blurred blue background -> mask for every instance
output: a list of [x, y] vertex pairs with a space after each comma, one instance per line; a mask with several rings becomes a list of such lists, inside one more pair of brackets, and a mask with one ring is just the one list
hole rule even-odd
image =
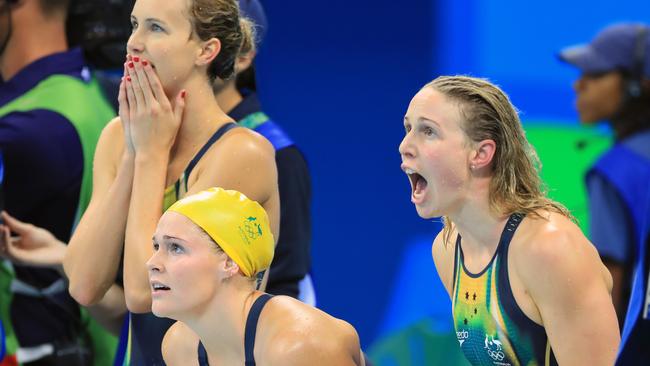
[[588, 0], [528, 2], [510, 0], [414, 1], [363, 0], [314, 2], [290, 0], [277, 1], [265, 0], [270, 25], [266, 40], [257, 58], [258, 84], [263, 104], [269, 115], [284, 126], [306, 154], [313, 179], [313, 270], [320, 308], [354, 324], [366, 349], [425, 317], [443, 331], [451, 329], [449, 300], [441, 286], [430, 257], [430, 243], [440, 228], [439, 222], [420, 220], [410, 202], [410, 189], [406, 176], [399, 170], [400, 158], [397, 150], [403, 134], [402, 118], [410, 99], [422, 85], [441, 74], [467, 74], [489, 78], [505, 90], [522, 113], [522, 120], [558, 124], [577, 125], [571, 84], [578, 75], [575, 70], [558, 62], [555, 55], [563, 47], [588, 41], [605, 25], [619, 21], [650, 21], [650, 3], [645, 0], [593, 1]]

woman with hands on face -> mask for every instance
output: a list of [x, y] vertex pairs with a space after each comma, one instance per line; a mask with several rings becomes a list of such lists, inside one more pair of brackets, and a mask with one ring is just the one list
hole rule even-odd
[[[181, 197], [214, 186], [238, 190], [261, 204], [269, 214], [272, 230], [277, 238], [279, 218], [279, 200], [273, 146], [257, 133], [236, 126], [217, 104], [211, 85], [216, 77], [227, 79], [233, 74], [234, 63], [244, 37], [252, 37], [251, 24], [240, 18], [237, 2], [233, 0], [136, 0], [131, 17], [133, 32], [127, 45], [128, 53], [119, 94], [119, 117], [109, 123], [103, 132], [97, 147], [94, 164], [94, 183], [91, 201], [66, 251], [64, 269], [70, 280], [69, 290], [73, 297], [83, 305], [100, 303], [108, 292], [123, 291], [127, 306], [131, 313], [129, 330], [130, 352], [126, 361], [135, 364], [156, 364], [162, 362], [160, 347], [162, 338], [171, 321], [154, 317], [151, 313], [151, 291], [145, 263], [152, 254], [151, 238], [162, 212]], [[123, 252], [123, 271], [120, 265]]]

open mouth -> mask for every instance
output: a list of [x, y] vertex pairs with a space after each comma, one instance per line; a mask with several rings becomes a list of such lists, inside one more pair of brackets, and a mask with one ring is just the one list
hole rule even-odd
[[153, 294], [154, 293], [158, 293], [162, 291], [166, 291], [170, 290], [170, 288], [158, 282], [151, 282], [151, 286]]
[[424, 177], [414, 170], [409, 168], [407, 168], [404, 170], [409, 178], [411, 184], [412, 190], [412, 195], [413, 201], [421, 201], [424, 193], [427, 187], [428, 183]]

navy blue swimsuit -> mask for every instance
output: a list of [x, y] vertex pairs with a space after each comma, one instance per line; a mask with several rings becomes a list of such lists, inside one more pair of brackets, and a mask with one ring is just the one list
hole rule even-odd
[[[244, 341], [245, 345], [245, 366], [255, 366], [256, 364], [254, 358], [254, 349], [257, 326], [260, 314], [265, 305], [273, 296], [267, 294], [263, 294], [255, 300], [248, 315], [245, 330], [245, 337]], [[207, 353], [202, 343], [199, 341], [198, 352], [198, 360], [200, 366], [209, 366]]]

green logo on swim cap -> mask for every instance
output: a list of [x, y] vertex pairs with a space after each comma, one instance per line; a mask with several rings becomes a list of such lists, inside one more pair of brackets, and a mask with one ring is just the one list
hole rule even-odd
[[261, 230], [261, 225], [257, 222], [257, 218], [252, 216], [245, 219], [241, 226], [239, 226], [239, 232], [242, 239], [246, 244], [250, 244], [254, 240], [258, 238], [263, 235], [262, 228]]

